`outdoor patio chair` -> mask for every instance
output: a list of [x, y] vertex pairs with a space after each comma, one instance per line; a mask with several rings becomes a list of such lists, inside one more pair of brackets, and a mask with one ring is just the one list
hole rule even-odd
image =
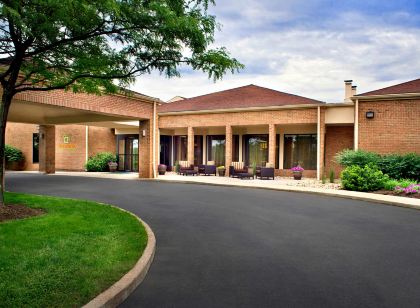
[[274, 181], [275, 177], [275, 169], [271, 167], [261, 167], [260, 170], [259, 175], [257, 175], [257, 178], [264, 179], [268, 179], [272, 178]]
[[213, 163], [213, 165], [199, 165], [198, 168], [198, 174], [202, 174], [207, 176], [210, 175], [215, 175], [216, 177], [216, 167]]
[[247, 168], [244, 164], [244, 162], [232, 162], [232, 164], [233, 165], [229, 166], [229, 176], [232, 177], [238, 177], [238, 174], [248, 173], [248, 166]]
[[194, 166], [192, 165], [187, 161], [179, 161], [179, 171], [178, 173], [182, 175], [185, 174], [187, 170], [189, 171], [194, 170]]

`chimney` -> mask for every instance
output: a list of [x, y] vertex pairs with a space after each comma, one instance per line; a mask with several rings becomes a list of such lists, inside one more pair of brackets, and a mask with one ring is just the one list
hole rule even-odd
[[357, 93], [357, 86], [352, 86], [352, 96], [355, 96]]
[[344, 100], [347, 102], [351, 101], [350, 98], [353, 94], [352, 84], [353, 80], [346, 80], [344, 81], [345, 85], [345, 96]]

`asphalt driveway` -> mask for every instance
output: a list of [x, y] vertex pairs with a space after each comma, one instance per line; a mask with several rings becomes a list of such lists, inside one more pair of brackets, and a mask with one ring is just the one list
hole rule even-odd
[[11, 191], [88, 199], [114, 204], [135, 213], [149, 223], [157, 238], [157, 248], [155, 260], [145, 280], [122, 306], [127, 307], [420, 307], [420, 211], [351, 200], [307, 194], [251, 189], [137, 181], [29, 174], [7, 174], [6, 188]]

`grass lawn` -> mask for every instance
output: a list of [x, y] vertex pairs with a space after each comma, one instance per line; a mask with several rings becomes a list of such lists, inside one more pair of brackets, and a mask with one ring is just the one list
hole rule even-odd
[[113, 284], [134, 266], [147, 243], [147, 236], [143, 227], [136, 218], [115, 208], [88, 201], [11, 193], [6, 193], [6, 203], [11, 204], [22, 204], [34, 208], [41, 208], [47, 211], [45, 215], [0, 223], [0, 307], [79, 307]]

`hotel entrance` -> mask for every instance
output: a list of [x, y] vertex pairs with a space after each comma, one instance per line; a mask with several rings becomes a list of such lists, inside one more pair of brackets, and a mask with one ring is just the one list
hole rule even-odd
[[139, 139], [138, 135], [117, 135], [117, 147], [118, 169], [119, 171], [138, 172], [139, 168]]

